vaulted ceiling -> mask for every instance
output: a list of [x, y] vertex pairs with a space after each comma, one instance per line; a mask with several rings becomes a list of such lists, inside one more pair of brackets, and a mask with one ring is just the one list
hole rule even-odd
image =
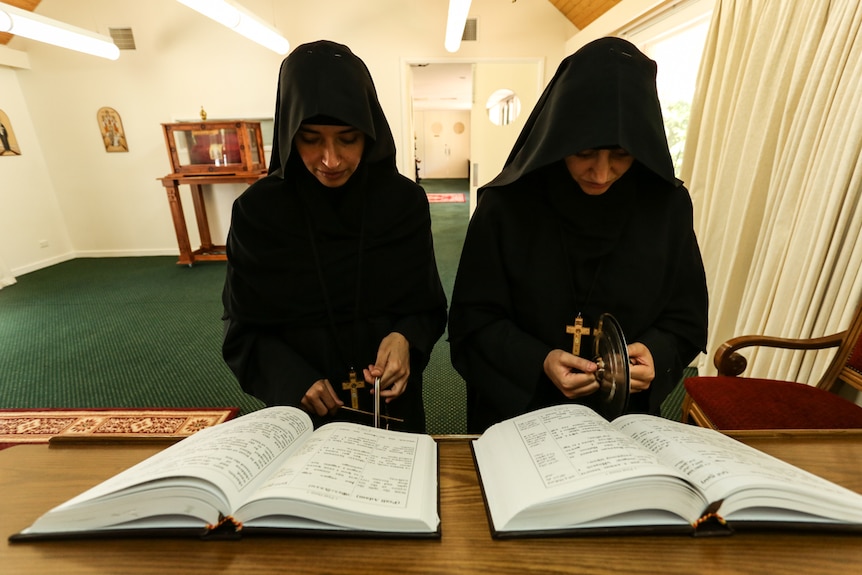
[[584, 29], [588, 25], [611, 8], [620, 2], [620, 0], [549, 0], [558, 10], [580, 30]]
[[[549, 0], [559, 11], [579, 29], [584, 28], [619, 2], [621, 0]], [[2, 0], [7, 4], [23, 9], [32, 11], [39, 4], [41, 0]], [[0, 44], [7, 44], [13, 35], [0, 32]]]

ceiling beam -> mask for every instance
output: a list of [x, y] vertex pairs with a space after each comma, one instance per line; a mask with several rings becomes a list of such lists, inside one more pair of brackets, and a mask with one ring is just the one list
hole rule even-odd
[[585, 28], [603, 14], [620, 2], [620, 0], [549, 0], [562, 14], [580, 30]]

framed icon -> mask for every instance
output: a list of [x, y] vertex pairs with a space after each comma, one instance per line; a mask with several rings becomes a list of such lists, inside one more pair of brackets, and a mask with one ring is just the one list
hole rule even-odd
[[120, 116], [113, 108], [107, 107], [101, 107], [97, 113], [97, 118], [101, 135], [105, 148], [106, 152], [128, 152], [128, 145]]
[[10, 121], [7, 114], [0, 108], [0, 156], [20, 156], [21, 152]]

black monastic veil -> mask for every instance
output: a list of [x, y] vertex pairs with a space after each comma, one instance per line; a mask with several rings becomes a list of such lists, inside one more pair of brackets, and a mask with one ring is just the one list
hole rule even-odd
[[[228, 265], [223, 295], [225, 326], [223, 356], [245, 391], [270, 404], [298, 405], [305, 391], [318, 379], [328, 379], [348, 407], [351, 393], [341, 387], [352, 367], [362, 379], [361, 370], [374, 362], [381, 339], [396, 330], [410, 341], [411, 374], [405, 393], [388, 404], [391, 416], [405, 419], [404, 429], [424, 432], [424, 411], [422, 403], [422, 374], [432, 349], [446, 327], [446, 301], [435, 261], [428, 203], [423, 188], [397, 173], [393, 138], [366, 65], [346, 47], [326, 40], [298, 46], [282, 63], [279, 79], [270, 174], [248, 188], [234, 203], [227, 245]], [[323, 116], [358, 128], [367, 138], [359, 167], [344, 187], [326, 188], [304, 167], [292, 143], [302, 121]], [[368, 385], [360, 393], [360, 409], [373, 410]], [[335, 418], [356, 419], [342, 409]]]
[[[688, 192], [674, 175], [655, 84], [656, 64], [627, 41], [606, 37], [589, 44], [563, 61], [526, 123], [499, 176], [479, 190], [479, 203], [470, 223], [456, 279], [449, 318], [449, 334], [453, 364], [468, 384], [468, 431], [479, 433], [495, 422], [547, 405], [568, 401], [543, 372], [543, 360], [552, 349], [571, 350], [572, 336], [565, 331], [580, 312], [590, 326], [601, 313], [612, 313], [619, 321], [628, 342], [643, 342], [655, 359], [656, 375], [648, 391], [632, 394], [629, 411], [659, 413], [661, 403], [680, 379], [682, 370], [706, 345], [707, 289], [701, 256], [693, 228], [692, 204]], [[570, 176], [563, 159], [587, 148], [622, 147], [635, 157], [634, 165], [602, 195], [588, 196]], [[590, 396], [577, 401], [590, 404]]]

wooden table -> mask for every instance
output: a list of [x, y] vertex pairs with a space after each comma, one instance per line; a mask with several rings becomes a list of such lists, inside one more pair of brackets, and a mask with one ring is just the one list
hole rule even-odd
[[[167, 540], [163, 539], [51, 541], [10, 544], [5, 538], [27, 526], [42, 512], [159, 450], [154, 446], [19, 446], [0, 451], [0, 523], [4, 540], [0, 552], [0, 571], [5, 574], [45, 574], [244, 573], [342, 573], [383, 574], [438, 573], [442, 574], [609, 573], [643, 574], [742, 573], [853, 573], [862, 568], [862, 536], [845, 534], [739, 533], [729, 537], [651, 536], [525, 539], [497, 541], [490, 538], [480, 491], [466, 438], [439, 437], [442, 540], [386, 540], [295, 537], [247, 538], [237, 541]], [[862, 433], [772, 433], [742, 434], [744, 442], [862, 493]]]
[[[190, 266], [196, 261], [226, 261], [225, 246], [213, 244], [203, 194], [202, 186], [210, 184], [250, 184], [265, 176], [265, 172], [260, 173], [224, 174], [181, 174], [175, 173], [159, 178], [166, 190], [180, 253], [177, 263]], [[182, 206], [179, 185], [189, 184], [201, 245], [199, 249], [192, 250]]]

